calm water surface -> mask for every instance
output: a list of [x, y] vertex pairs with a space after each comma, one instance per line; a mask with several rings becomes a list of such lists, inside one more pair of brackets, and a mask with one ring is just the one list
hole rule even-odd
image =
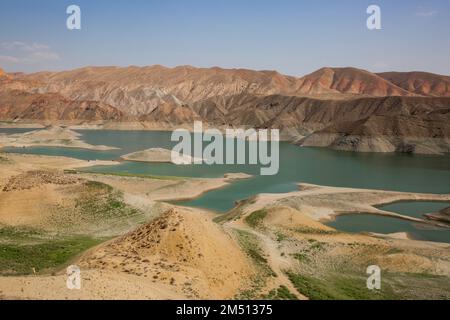
[[[221, 177], [224, 173], [242, 172], [254, 175], [253, 179], [238, 181], [225, 188], [207, 193], [200, 198], [180, 204], [205, 208], [221, 212], [225, 212], [233, 207], [236, 201], [261, 193], [283, 193], [297, 190], [297, 184], [301, 182], [332, 186], [392, 190], [409, 192], [450, 193], [450, 156], [433, 156], [390, 154], [371, 154], [344, 152], [315, 148], [302, 148], [284, 142], [280, 144], [280, 172], [275, 176], [259, 176], [259, 166], [245, 165], [198, 165], [178, 166], [171, 164], [156, 164], [124, 162], [117, 166], [89, 168], [89, 171], [102, 172], [117, 172], [169, 176], [202, 177]], [[21, 149], [7, 148], [6, 151], [11, 152], [65, 156], [88, 160], [116, 160], [122, 155], [145, 149], [158, 147], [171, 148], [176, 144], [170, 141], [170, 132], [130, 131], [100, 131], [80, 130], [83, 140], [94, 145], [99, 144], [118, 147], [118, 150], [98, 151], [64, 148], [49, 148], [45, 147]], [[417, 229], [407, 222], [381, 217], [372, 218], [365, 215], [341, 216], [335, 222], [340, 229], [342, 225], [357, 225], [359, 220], [361, 226], [373, 226], [373, 229], [354, 227], [352, 231], [395, 232]], [[430, 212], [433, 207], [414, 203], [405, 209], [406, 214], [421, 214]], [[30, 129], [0, 129], [0, 133], [15, 133], [28, 131]], [[398, 204], [385, 210], [398, 211], [403, 209]]]
[[[415, 239], [428, 241], [445, 242], [450, 243], [450, 229], [446, 228], [438, 228], [431, 226], [394, 218], [384, 217], [366, 214], [359, 215], [346, 215], [338, 216], [335, 221], [326, 224], [338, 230], [353, 233], [365, 232], [384, 233], [389, 233], [406, 232]], [[423, 218], [423, 215], [429, 213], [436, 213], [443, 209], [450, 207], [450, 203], [434, 202], [404, 202], [402, 203], [397, 203], [380, 207], [381, 209], [417, 218]]]

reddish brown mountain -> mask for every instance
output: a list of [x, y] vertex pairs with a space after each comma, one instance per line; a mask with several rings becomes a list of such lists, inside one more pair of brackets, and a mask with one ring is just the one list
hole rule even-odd
[[408, 153], [437, 154], [450, 153], [450, 113], [445, 117], [419, 117], [398, 115], [394, 116], [378, 115], [369, 117], [355, 121], [347, 121], [335, 123], [304, 138], [298, 141], [298, 144], [304, 146], [327, 147], [338, 150], [368, 152], [395, 152]]
[[370, 96], [409, 96], [414, 94], [405, 90], [377, 75], [364, 70], [353, 68], [323, 68], [300, 79], [300, 86], [298, 94], [311, 95], [329, 95], [330, 93], [341, 94], [365, 95]]
[[94, 101], [72, 101], [67, 99], [56, 93], [42, 94], [36, 93], [32, 93], [16, 90], [14, 91], [0, 93], [0, 119], [5, 120], [33, 120], [37, 121], [58, 120], [68, 120], [97, 121], [101, 120], [122, 121], [126, 120], [126, 116], [114, 107]]
[[[0, 76], [0, 120], [19, 120], [36, 121], [69, 120], [75, 122], [105, 121], [109, 123], [129, 121], [139, 126], [150, 123], [152, 128], [191, 125], [196, 119], [218, 126], [249, 126], [263, 128], [279, 128], [291, 139], [305, 138], [301, 141], [305, 145], [327, 146], [360, 151], [380, 151], [445, 152], [449, 144], [447, 125], [450, 121], [449, 77], [419, 72], [374, 74], [367, 71], [353, 68], [324, 68], [301, 78], [286, 76], [273, 71], [256, 71], [240, 69], [196, 68], [186, 66], [171, 68], [154, 66], [150, 67], [91, 67], [61, 72], [42, 72], [30, 75], [18, 73]], [[417, 133], [418, 138], [428, 140], [421, 146], [404, 138], [404, 132]], [[392, 137], [381, 142], [376, 137], [385, 135]], [[355, 136], [365, 137], [362, 143]], [[439, 145], [429, 146], [438, 141]]]
[[450, 77], [446, 76], [423, 72], [388, 72], [378, 74], [379, 76], [408, 91], [420, 95], [442, 97], [450, 97]]
[[[324, 68], [301, 78], [286, 76], [273, 71], [255, 71], [242, 69], [198, 68], [186, 66], [167, 68], [159, 66], [149, 67], [129, 67], [125, 68], [111, 67], [91, 67], [54, 73], [44, 72], [29, 75], [17, 74], [11, 81], [2, 83], [0, 87], [0, 91], [18, 89], [30, 92], [51, 93], [58, 93], [70, 100], [81, 101], [98, 101], [115, 107], [127, 114], [135, 116], [145, 116], [158, 107], [164, 105], [180, 106], [206, 100], [211, 98], [233, 96], [244, 94], [268, 96], [275, 95], [312, 97], [319, 99], [345, 99], [364, 96], [372, 97], [426, 95], [448, 96], [448, 78], [430, 74], [410, 74], [413, 80], [407, 80], [408, 86], [387, 74], [379, 75], [355, 68]], [[425, 83], [421, 90], [420, 82]], [[392, 78], [395, 83], [391, 82], [388, 78]], [[421, 75], [425, 78], [420, 80]]]
[[139, 117], [139, 121], [158, 123], [173, 125], [191, 124], [195, 121], [200, 121], [204, 120], [188, 105], [175, 105], [166, 103], [156, 107], [153, 111], [148, 114]]
[[293, 128], [304, 128], [308, 130], [319, 130], [333, 123], [345, 121], [355, 121], [376, 115], [387, 115], [392, 116], [403, 115], [407, 117], [423, 117], [431, 115], [437, 117], [449, 114], [450, 106], [450, 98], [410, 97], [369, 97], [341, 100], [328, 100], [303, 97], [282, 96], [282, 95], [261, 96], [240, 94], [235, 96], [213, 98], [193, 104], [194, 111], [208, 122], [217, 124], [246, 125], [254, 127]]
[[217, 96], [224, 96], [242, 93], [265, 94], [295, 94], [297, 78], [284, 76], [275, 72], [256, 71], [237, 69], [229, 70], [218, 68], [203, 69], [186, 66], [174, 68], [167, 68], [160, 66], [142, 67], [134, 67], [121, 68], [113, 67], [91, 67], [56, 73], [43, 73], [28, 75], [23, 79], [38, 81], [42, 83], [39, 89], [42, 92], [57, 92], [73, 100], [91, 100], [100, 101], [116, 107], [124, 112], [137, 116], [144, 115], [152, 112], [156, 107], [167, 103], [181, 105]]

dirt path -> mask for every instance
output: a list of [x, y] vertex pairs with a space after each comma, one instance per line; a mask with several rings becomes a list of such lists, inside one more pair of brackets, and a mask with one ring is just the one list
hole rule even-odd
[[291, 265], [291, 264], [286, 258], [282, 256], [280, 251], [278, 250], [278, 246], [276, 242], [266, 235], [251, 228], [247, 226], [241, 221], [236, 221], [231, 223], [227, 224], [227, 227], [237, 230], [244, 231], [250, 233], [259, 239], [259, 243], [261, 246], [261, 248], [264, 252], [269, 266], [272, 270], [277, 276], [274, 280], [273, 287], [277, 288], [280, 286], [284, 286], [289, 289], [290, 292], [295, 294], [300, 300], [308, 300], [308, 298], [298, 291], [292, 284], [288, 277], [285, 275], [284, 270], [288, 269]]

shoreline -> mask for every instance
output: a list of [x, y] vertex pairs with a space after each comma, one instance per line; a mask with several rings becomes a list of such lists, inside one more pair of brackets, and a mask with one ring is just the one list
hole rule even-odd
[[[0, 120], [0, 129], [44, 129], [49, 126], [57, 126], [64, 127], [71, 130], [77, 131], [99, 131], [148, 132], [160, 132], [167, 133], [181, 129], [186, 130], [191, 133], [195, 133], [192, 124], [170, 125], [161, 125], [160, 123], [146, 122], [114, 122], [83, 124], [79, 124], [71, 122], [57, 121], [41, 123], [37, 122], [28, 122], [12, 123]], [[298, 145], [298, 141], [309, 135], [292, 134], [292, 130], [297, 131], [303, 128], [293, 127], [280, 129], [280, 136], [277, 142], [283, 142], [292, 144], [300, 148], [308, 148], [329, 150], [339, 152], [362, 154], [394, 155], [399, 154], [407, 155], [408, 153], [393, 151], [364, 151], [358, 150], [336, 149], [330, 146], [312, 145]], [[446, 157], [450, 156], [450, 151], [444, 152], [413, 152], [411, 155], [435, 157]], [[204, 131], [211, 128], [218, 129], [224, 134], [226, 129], [247, 129], [251, 127], [244, 125], [237, 127], [230, 127], [221, 125], [211, 126], [204, 124]]]
[[[450, 194], [430, 194], [364, 189], [333, 187], [301, 183], [298, 191], [282, 194], [259, 194], [254, 196], [258, 199], [268, 198], [276, 202], [280, 199], [301, 196], [311, 197], [313, 203], [315, 193], [319, 200], [321, 195], [327, 194], [331, 197], [343, 194], [361, 195], [362, 199], [366, 195], [373, 195], [374, 199], [369, 196], [366, 202], [362, 202], [352, 205], [351, 201], [343, 203], [349, 207], [345, 210], [330, 204], [327, 208], [318, 207], [315, 220], [325, 223], [343, 215], [367, 214], [399, 219], [406, 221], [443, 228], [449, 227], [433, 220], [421, 219], [379, 209], [379, 207], [395, 203], [420, 202], [435, 202], [450, 203]], [[31, 159], [38, 157], [43, 160], [48, 159], [66, 159], [74, 162], [63, 169], [74, 170], [81, 176], [97, 176], [94, 180], [104, 180], [103, 183], [110, 184], [107, 180], [118, 181], [123, 180], [124, 185], [128, 180], [133, 180], [137, 183], [141, 183], [144, 189], [145, 181], [150, 182], [161, 181], [163, 186], [147, 197], [154, 201], [178, 206], [180, 202], [192, 201], [200, 198], [209, 192], [219, 190], [230, 186], [234, 181], [251, 178], [251, 176], [239, 176], [243, 174], [233, 174], [215, 178], [199, 178], [189, 177], [141, 175], [114, 173], [100, 173], [89, 171], [76, 171], [76, 169], [88, 168], [101, 165], [106, 166], [113, 166], [121, 163], [117, 161], [91, 161], [65, 157], [11, 153], [5, 155], [13, 155], [21, 157], [27, 156]], [[174, 186], [183, 186], [183, 193], [176, 189], [170, 190], [169, 182]], [[225, 215], [236, 209], [240, 204], [235, 204]], [[135, 188], [133, 192], [145, 194]], [[204, 209], [200, 207], [183, 206], [191, 208]], [[213, 210], [209, 210], [219, 215], [221, 214]]]
[[[363, 193], [372, 192], [384, 194], [386, 196], [401, 196], [406, 198], [399, 200], [381, 202], [374, 205], [369, 205], [376, 211], [362, 211], [356, 212], [336, 211], [327, 217], [320, 218], [317, 221], [324, 223], [335, 220], [338, 216], [349, 215], [359, 215], [364, 214], [389, 218], [398, 219], [415, 223], [432, 226], [439, 228], [448, 228], [448, 226], [435, 221], [411, 217], [406, 215], [400, 214], [393, 212], [380, 210], [376, 207], [387, 205], [394, 203], [423, 202], [441, 202], [450, 204], [450, 195], [424, 194], [419, 193], [399, 192], [384, 190], [356, 189], [351, 189], [356, 193]], [[227, 212], [223, 213], [213, 210], [195, 206], [187, 206], [178, 203], [183, 202], [197, 200], [207, 193], [226, 188], [230, 186], [237, 179], [217, 178], [207, 178], [203, 179], [184, 177], [170, 177], [175, 179], [204, 180], [208, 180], [212, 181], [217, 180], [222, 183], [203, 190], [195, 195], [184, 197], [175, 197], [165, 196], [160, 198], [155, 201], [179, 207], [202, 210], [207, 210], [218, 216], [226, 215], [237, 209], [239, 203]], [[302, 187], [309, 187], [330, 188], [339, 189], [344, 191], [348, 188], [318, 186], [302, 184]], [[130, 178], [141, 178], [145, 179], [146, 177], [129, 175]], [[109, 175], [113, 176], [115, 174], [101, 173], [99, 174], [107, 176]], [[266, 196], [264, 194], [259, 194], [254, 197]], [[290, 193], [281, 195], [289, 197]], [[435, 199], [442, 197], [444, 195], [444, 199]], [[416, 241], [428, 241], [418, 239]], [[249, 198], [242, 201], [247, 201], [251, 198]], [[156, 178], [165, 178], [161, 177], [156, 176]], [[271, 194], [275, 196], [280, 194]], [[423, 197], [418, 200], [417, 197]], [[148, 178], [152, 178], [150, 175]]]
[[[287, 206], [300, 211], [312, 219], [321, 223], [332, 221], [339, 216], [364, 214], [397, 219], [443, 228], [448, 228], [448, 225], [441, 224], [434, 221], [416, 218], [392, 212], [380, 210], [376, 207], [393, 203], [404, 202], [435, 202], [450, 203], [450, 194], [428, 194], [365, 189], [345, 188], [322, 186], [310, 184], [299, 184], [301, 190], [283, 194], [261, 194], [251, 198], [254, 201], [245, 200], [243, 204], [246, 208], [246, 212], [254, 212], [262, 209], [266, 207], [275, 207], [280, 205]], [[237, 206], [224, 215], [233, 215], [237, 208]]]
[[72, 148], [85, 150], [104, 151], [119, 150], [120, 148], [103, 145], [92, 145], [84, 141], [80, 138], [82, 134], [67, 128], [53, 125], [43, 128], [31, 129], [27, 132], [7, 134], [4, 133], [0, 134], [0, 148], [7, 147], [21, 149], [37, 147]]
[[41, 148], [39, 147], [48, 148], [60, 148], [75, 149], [93, 151], [107, 151], [120, 150], [120, 148], [114, 147], [108, 147], [107, 149], [99, 148], [82, 147], [74, 146], [69, 146], [61, 144], [62, 145], [52, 145], [41, 144], [37, 145], [20, 146], [8, 145], [0, 145], [0, 150], [5, 149], [3, 148], [20, 149], [24, 149]]
[[[94, 172], [90, 171], [76, 171], [76, 174], [82, 176], [86, 175], [91, 179], [96, 176], [103, 177], [105, 181], [109, 179], [113, 180], [116, 178], [125, 180], [133, 180], [145, 182], [145, 180], [168, 181], [173, 182], [199, 184], [205, 184], [205, 186], [196, 186], [200, 190], [190, 191], [191, 195], [154, 195], [150, 198], [154, 201], [171, 205], [180, 206], [180, 205], [175, 202], [183, 202], [197, 200], [207, 193], [228, 187], [237, 181], [253, 178], [250, 176], [244, 176], [240, 177], [239, 175], [227, 177], [228, 174], [224, 174], [224, 177], [210, 178], [180, 177], [178, 176], [136, 175], [130, 174]], [[215, 214], [221, 214], [218, 212], [204, 208], [198, 208], [196, 209], [209, 211]], [[182, 207], [193, 208], [197, 208], [195, 207], [185, 206], [181, 205]], [[102, 180], [101, 178], [97, 180]]]
[[[194, 133], [194, 129], [192, 124], [170, 125], [164, 125], [152, 123], [140, 122], [119, 122], [84, 124], [85, 125], [76, 124], [69, 122], [54, 121], [46, 123], [32, 122], [28, 122], [8, 124], [0, 120], [0, 129], [44, 129], [49, 126], [55, 126], [67, 128], [67, 129], [77, 131], [117, 131], [130, 132], [134, 131], [151, 132], [171, 132], [175, 130], [183, 129], [189, 131], [190, 133]], [[231, 127], [222, 125], [212, 126], [205, 123], [203, 130], [213, 129], [219, 129], [225, 135], [225, 130], [230, 129], [234, 130], [238, 129], [242, 129], [246, 130], [252, 127], [245, 125], [237, 127]], [[282, 134], [281, 129], [279, 142], [285, 142], [294, 143], [300, 137], [289, 137]], [[286, 132], [290, 132], [288, 128]]]

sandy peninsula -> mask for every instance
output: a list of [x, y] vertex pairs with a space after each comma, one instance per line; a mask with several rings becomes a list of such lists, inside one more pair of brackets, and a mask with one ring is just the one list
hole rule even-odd
[[[140, 162], [157, 163], [172, 163], [180, 165], [185, 164], [191, 164], [198, 159], [187, 155], [183, 155], [176, 153], [174, 155], [173, 151], [161, 148], [152, 148], [150, 149], [144, 150], [136, 152], [121, 156], [121, 159], [128, 161]], [[173, 155], [176, 157], [176, 161], [174, 161]]]
[[44, 129], [40, 129], [28, 132], [16, 134], [0, 134], [0, 147], [13, 147], [17, 148], [38, 147], [53, 147], [76, 148], [93, 150], [104, 151], [118, 149], [114, 147], [99, 145], [92, 145], [85, 142], [80, 139], [81, 134], [66, 128], [54, 126], [51, 126]]

